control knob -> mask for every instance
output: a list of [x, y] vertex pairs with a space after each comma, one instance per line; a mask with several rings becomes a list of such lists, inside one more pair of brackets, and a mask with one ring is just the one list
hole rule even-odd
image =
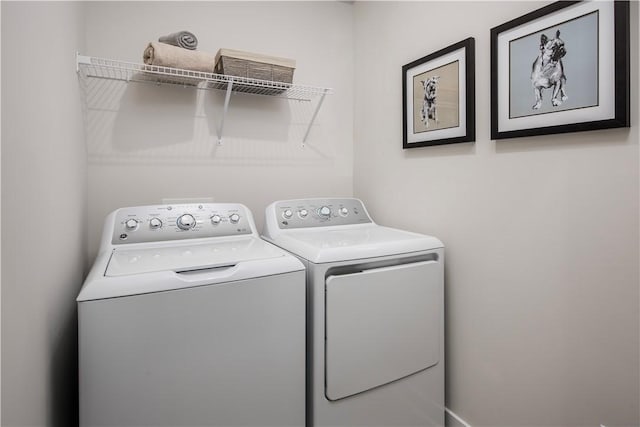
[[283, 211], [283, 214], [282, 214], [285, 219], [291, 219], [293, 215], [293, 214], [292, 210], [288, 209], [287, 209]]
[[153, 229], [158, 229], [162, 227], [162, 222], [159, 218], [153, 217], [155, 218], [150, 219], [149, 224], [150, 228]]
[[221, 216], [216, 214], [211, 217], [211, 223], [214, 225], [218, 225], [221, 221], [222, 220]]
[[138, 225], [138, 221], [134, 219], [130, 219], [125, 222], [125, 228], [129, 231], [133, 231], [137, 229]]
[[318, 215], [323, 218], [329, 218], [331, 214], [331, 209], [327, 206], [321, 206], [317, 211]]
[[229, 216], [229, 218], [230, 222], [234, 224], [238, 223], [240, 219], [240, 216], [236, 213], [235, 213]]
[[184, 214], [177, 218], [177, 227], [183, 230], [188, 230], [194, 227], [196, 223], [196, 221], [192, 214]]
[[349, 212], [347, 208], [345, 207], [343, 207], [339, 209], [339, 214], [344, 217], [345, 216], [347, 216]]
[[300, 209], [298, 213], [299, 217], [303, 219], [307, 217], [308, 215], [308, 211], [305, 209]]

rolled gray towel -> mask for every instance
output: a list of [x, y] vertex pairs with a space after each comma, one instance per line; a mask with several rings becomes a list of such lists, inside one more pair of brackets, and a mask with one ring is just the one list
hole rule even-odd
[[168, 44], [190, 50], [195, 50], [197, 46], [198, 42], [196, 37], [193, 33], [186, 31], [180, 31], [164, 36], [160, 37], [158, 41], [163, 43]]

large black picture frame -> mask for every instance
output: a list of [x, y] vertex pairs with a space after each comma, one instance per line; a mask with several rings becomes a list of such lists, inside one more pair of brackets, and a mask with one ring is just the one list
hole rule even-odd
[[[559, 1], [491, 29], [491, 139], [498, 139], [626, 127], [630, 127], [630, 22], [628, 1], [603, 2]], [[516, 74], [526, 64], [529, 68], [530, 97], [526, 100], [534, 104], [528, 113], [523, 105], [524, 72]], [[535, 37], [538, 46], [527, 65], [521, 47], [531, 45]], [[572, 32], [582, 34], [587, 37], [576, 38], [570, 43], [565, 35], [571, 37]], [[543, 87], [547, 84], [553, 85], [548, 89], [540, 89], [541, 105], [534, 86]], [[559, 68], [554, 60], [561, 55]], [[551, 74], [551, 67], [562, 71]], [[571, 59], [575, 65], [572, 70], [569, 64]], [[563, 80], [557, 75], [565, 75], [564, 83], [560, 84]], [[595, 20], [595, 24], [588, 23]]]
[[[475, 141], [475, 38], [468, 38], [402, 66], [403, 135], [403, 149]], [[446, 80], [448, 84], [458, 87], [440, 88], [435, 102], [429, 101], [432, 114], [426, 114], [426, 88], [419, 86], [421, 78], [434, 77], [443, 77], [441, 84]], [[446, 119], [438, 122], [437, 108], [442, 108]], [[440, 69], [446, 76], [435, 76]], [[450, 96], [446, 100], [446, 90]]]

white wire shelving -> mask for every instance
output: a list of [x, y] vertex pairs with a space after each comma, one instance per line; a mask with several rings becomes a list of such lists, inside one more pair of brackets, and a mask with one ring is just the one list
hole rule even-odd
[[206, 90], [217, 90], [226, 91], [223, 112], [218, 128], [218, 143], [222, 144], [225, 117], [228, 111], [232, 92], [236, 92], [268, 96], [304, 102], [318, 101], [301, 143], [305, 143], [325, 96], [333, 93], [332, 88], [325, 88], [232, 76], [182, 69], [129, 62], [81, 55], [77, 53], [76, 60], [76, 70], [81, 79], [95, 78], [131, 82], [151, 83], [159, 85], [167, 84]]

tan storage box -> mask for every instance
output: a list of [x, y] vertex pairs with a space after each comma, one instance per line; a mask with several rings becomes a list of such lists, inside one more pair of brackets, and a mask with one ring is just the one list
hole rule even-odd
[[270, 56], [228, 49], [221, 49], [216, 53], [215, 63], [215, 73], [219, 74], [242, 77], [286, 83], [292, 83], [295, 66], [295, 61], [290, 59]]

